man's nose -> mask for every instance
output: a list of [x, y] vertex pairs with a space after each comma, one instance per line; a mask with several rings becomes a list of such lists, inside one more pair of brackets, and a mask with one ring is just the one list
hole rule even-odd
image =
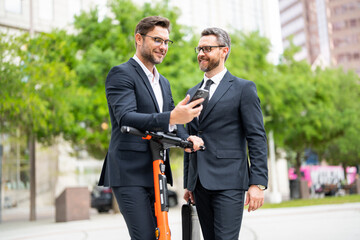
[[167, 49], [168, 48], [168, 44], [167, 44], [164, 42], [162, 42], [159, 47], [162, 49]]
[[205, 55], [204, 50], [202, 49], [200, 49], [198, 53], [198, 57], [199, 56]]

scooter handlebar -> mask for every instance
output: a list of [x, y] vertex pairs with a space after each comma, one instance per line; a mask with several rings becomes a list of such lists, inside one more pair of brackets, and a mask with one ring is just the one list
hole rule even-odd
[[147, 137], [145, 136], [149, 135], [135, 128], [127, 126], [122, 126], [121, 128], [121, 132], [123, 133], [127, 133], [138, 136], [143, 137]]
[[[147, 132], [149, 131], [143, 132], [135, 128], [127, 126], [122, 126], [121, 128], [121, 132], [123, 133], [127, 133], [142, 137], [149, 140], [152, 139], [156, 140], [160, 142], [161, 142], [167, 146], [167, 148], [174, 147], [188, 148], [192, 148], [193, 147], [193, 143], [189, 141], [187, 141], [175, 136], [173, 136], [163, 133]], [[201, 146], [200, 148], [202, 148], [199, 150], [203, 151], [205, 150], [205, 146]]]

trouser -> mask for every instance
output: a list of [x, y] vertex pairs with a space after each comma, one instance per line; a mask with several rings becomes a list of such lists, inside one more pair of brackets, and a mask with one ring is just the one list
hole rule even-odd
[[[126, 186], [124, 187], [112, 187], [113, 192], [116, 198], [121, 212], [126, 222], [129, 233], [131, 240], [155, 240], [155, 236], [156, 220], [154, 206], [155, 198], [154, 193], [154, 189], [145, 187], [133, 186]], [[123, 239], [120, 236], [119, 239]]]
[[244, 205], [244, 199], [245, 191], [236, 189], [226, 190], [208, 190], [203, 187], [198, 179], [194, 194], [196, 207], [204, 239], [205, 240], [238, 240], [242, 220]]

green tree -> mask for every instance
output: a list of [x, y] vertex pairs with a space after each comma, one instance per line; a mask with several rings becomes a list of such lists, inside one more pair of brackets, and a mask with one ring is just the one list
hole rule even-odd
[[335, 137], [327, 144], [318, 152], [332, 164], [342, 164], [345, 170], [347, 166], [354, 166], [359, 165], [360, 153], [360, 136], [359, 138], [360, 126], [358, 123], [358, 119], [360, 119], [360, 106], [358, 103], [360, 100], [360, 78], [353, 72], [349, 72], [345, 73], [342, 69], [329, 69], [321, 73], [326, 76], [326, 78], [332, 80], [328, 82], [333, 86], [336, 91], [336, 97], [333, 98], [334, 106], [334, 110], [339, 115], [337, 121], [333, 123], [333, 124], [342, 129], [342, 133]]
[[[21, 106], [23, 103], [21, 100], [21, 91], [18, 90], [22, 87], [21, 78], [21, 72], [19, 68], [19, 59], [17, 59], [17, 51], [20, 45], [16, 44], [16, 39], [14, 36], [8, 35], [4, 33], [0, 33], [0, 80], [1, 84], [0, 93], [1, 98], [0, 103], [0, 133], [10, 133], [16, 130], [12, 127], [16, 126], [18, 119], [14, 116], [17, 116], [21, 111]], [[10, 124], [7, 120], [12, 119], [16, 123]]]
[[[71, 132], [74, 124], [74, 117], [72, 113], [72, 107], [70, 104], [72, 97], [77, 95], [76, 73], [70, 69], [74, 61], [72, 50], [73, 46], [68, 43], [65, 32], [60, 31], [55, 31], [48, 34], [39, 34], [32, 39], [25, 33], [18, 37], [6, 36], [1, 38], [1, 46], [5, 47], [0, 51], [6, 55], [1, 64], [9, 68], [1, 70], [2, 77], [1, 92], [2, 97], [1, 106], [1, 121], [5, 128], [2, 127], [1, 132], [6, 131], [10, 133], [15, 129], [19, 129], [22, 135], [26, 136], [28, 143], [28, 147], [30, 167], [30, 220], [36, 220], [36, 205], [35, 146], [35, 142], [46, 144], [52, 144], [54, 139], [62, 133]], [[5, 37], [8, 44], [4, 44]], [[13, 70], [12, 74], [7, 71]]]
[[273, 87], [273, 81], [277, 79], [274, 76], [275, 66], [267, 61], [267, 56], [270, 50], [270, 44], [269, 40], [261, 36], [258, 32], [254, 32], [246, 34], [238, 31], [236, 31], [231, 36], [231, 50], [229, 58], [225, 64], [229, 71], [236, 76], [255, 82], [257, 87], [259, 97], [261, 101], [261, 105], [263, 113], [265, 125], [268, 133], [271, 129], [271, 126], [268, 126], [268, 121], [270, 120], [272, 112], [269, 111], [270, 109], [271, 100], [278, 97], [274, 88]]
[[[341, 70], [335, 70], [329, 69], [312, 71], [310, 65], [305, 62], [301, 62], [295, 61], [293, 56], [297, 52], [296, 48], [292, 46], [284, 52], [284, 57], [282, 63], [277, 66], [276, 81], [272, 81], [272, 86], [276, 92], [277, 97], [268, 100], [271, 105], [268, 106], [271, 111], [271, 119], [268, 123], [275, 131], [277, 138], [277, 143], [282, 146], [295, 152], [295, 163], [298, 175], [300, 172], [301, 160], [305, 149], [310, 148], [316, 152], [320, 157], [325, 156], [324, 152], [331, 153], [325, 149], [337, 139], [348, 139], [345, 133], [357, 123], [351, 120], [355, 118], [354, 112], [356, 108], [353, 104], [357, 102], [355, 99], [359, 99], [358, 94], [358, 88], [355, 83], [358, 78], [354, 76], [350, 77]], [[328, 153], [327, 158], [332, 159]]]
[[[316, 77], [316, 73], [312, 72], [310, 66], [304, 61], [298, 62], [293, 59], [294, 49], [290, 48], [284, 52], [284, 62], [278, 66], [279, 73], [278, 76], [277, 86], [274, 86], [277, 92], [281, 95], [280, 102], [275, 107], [273, 114], [276, 132], [280, 137], [280, 144], [283, 143], [286, 148], [290, 149], [296, 153], [296, 166], [298, 177], [300, 174], [301, 159], [306, 148], [316, 148], [320, 143], [329, 141], [336, 132], [326, 128], [330, 126], [325, 120], [332, 118], [331, 111], [332, 104], [329, 95], [331, 92], [327, 89], [323, 89], [321, 85], [324, 79]], [[327, 134], [323, 134], [325, 129], [327, 129]]]

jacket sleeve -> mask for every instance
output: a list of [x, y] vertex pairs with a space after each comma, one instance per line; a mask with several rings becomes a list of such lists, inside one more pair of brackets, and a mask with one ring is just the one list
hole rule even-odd
[[260, 101], [258, 97], [256, 87], [254, 82], [247, 81], [242, 92], [241, 104], [240, 105], [241, 109], [240, 110], [242, 122], [244, 129], [248, 145], [250, 164], [250, 174], [249, 185], [254, 185], [259, 184], [267, 186], [268, 180], [267, 155], [267, 144], [266, 133], [264, 127], [263, 121], [263, 117], [260, 105]]
[[170, 112], [156, 113], [141, 113], [137, 112], [137, 102], [135, 82], [133, 73], [121, 66], [117, 66], [111, 69], [107, 77], [105, 86], [106, 88], [106, 96], [111, 109], [119, 126], [125, 125], [134, 127], [141, 130], [156, 131], [161, 131], [166, 132], [168, 131], [170, 116]]

